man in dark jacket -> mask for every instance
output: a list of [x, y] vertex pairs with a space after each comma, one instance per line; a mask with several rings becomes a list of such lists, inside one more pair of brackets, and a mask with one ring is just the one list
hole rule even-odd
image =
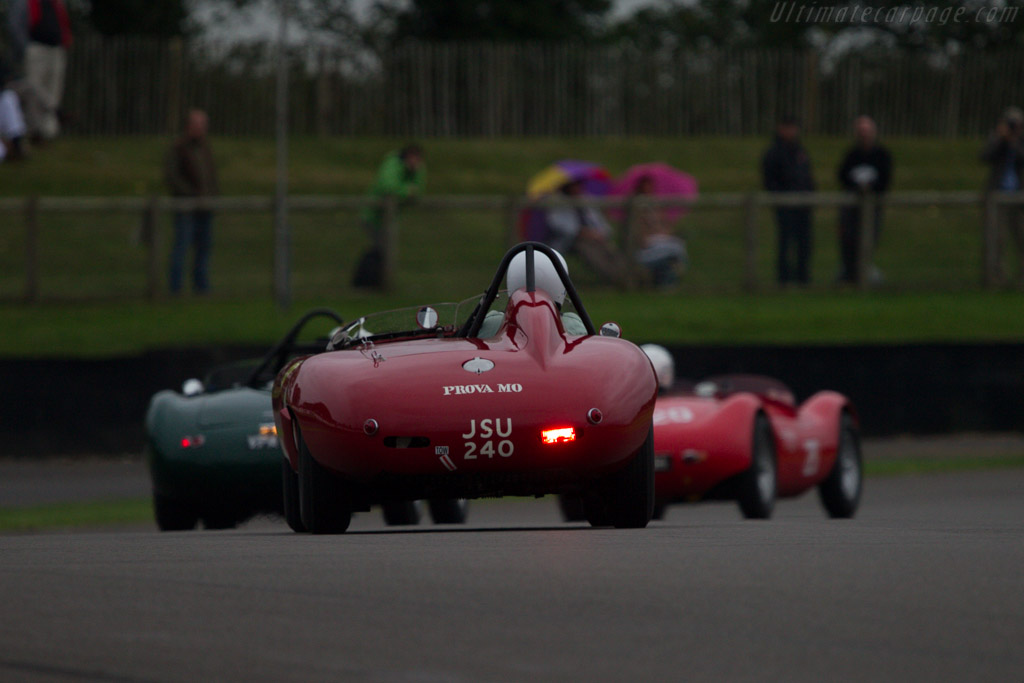
[[[211, 148], [207, 137], [208, 118], [205, 112], [195, 109], [189, 112], [186, 122], [185, 133], [174, 142], [165, 159], [165, 179], [172, 196], [201, 199], [218, 195], [217, 175]], [[175, 236], [170, 268], [169, 288], [172, 294], [178, 294], [182, 287], [182, 274], [186, 252], [190, 246], [194, 247], [193, 285], [196, 292], [205, 293], [209, 290], [208, 268], [212, 238], [212, 212], [201, 206], [194, 210], [176, 212], [174, 218]]]
[[[809, 156], [799, 140], [799, 122], [793, 117], [785, 117], [779, 121], [775, 142], [764, 155], [762, 165], [764, 188], [771, 192], [811, 191], [815, 189]], [[793, 282], [803, 285], [810, 283], [809, 267], [812, 239], [812, 215], [810, 206], [776, 207], [778, 231], [778, 249], [777, 276], [780, 286]], [[795, 264], [790, 257], [790, 250], [795, 251]]]
[[[870, 116], [860, 116], [854, 122], [855, 145], [846, 153], [838, 169], [838, 180], [843, 189], [860, 194], [873, 193], [877, 196], [874, 213], [873, 244], [877, 247], [879, 239], [882, 216], [882, 207], [879, 195], [888, 191], [891, 182], [892, 162], [890, 152], [877, 142], [877, 126]], [[855, 283], [859, 281], [858, 262], [860, 244], [861, 206], [841, 207], [839, 214], [840, 282]], [[871, 277], [877, 280], [881, 278], [880, 272], [873, 267]]]
[[[1021, 136], [1024, 131], [1024, 113], [1018, 107], [1011, 107], [1006, 110], [981, 154], [981, 160], [991, 167], [985, 192], [1018, 192], [1024, 189], [1024, 143]], [[1024, 221], [1022, 217], [1023, 208], [1018, 205], [998, 207], [1000, 214], [1000, 243], [1003, 229], [1009, 232], [1016, 245], [1018, 253], [1018, 287], [1024, 288]], [[1002, 279], [1002, 273], [996, 272], [997, 281]]]

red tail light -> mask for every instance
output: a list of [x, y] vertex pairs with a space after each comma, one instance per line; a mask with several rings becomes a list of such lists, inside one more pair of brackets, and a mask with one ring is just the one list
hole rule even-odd
[[555, 428], [542, 430], [541, 435], [542, 442], [545, 444], [553, 444], [570, 442], [576, 440], [576, 433], [574, 427], [564, 427], [562, 428]]

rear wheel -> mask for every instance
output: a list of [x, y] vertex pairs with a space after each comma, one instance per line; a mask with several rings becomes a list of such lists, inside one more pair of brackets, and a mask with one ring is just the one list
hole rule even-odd
[[415, 501], [389, 501], [382, 504], [382, 510], [385, 523], [389, 526], [400, 526], [417, 525], [420, 521], [420, 511]]
[[298, 475], [292, 468], [287, 459], [282, 458], [282, 476], [284, 513], [287, 524], [293, 531], [301, 533], [308, 530], [302, 522], [299, 499], [299, 490]]
[[181, 531], [194, 529], [198, 521], [198, 514], [193, 507], [176, 499], [154, 493], [154, 507], [155, 517], [158, 527], [162, 531]]
[[583, 498], [583, 505], [585, 520], [593, 527], [607, 527], [613, 525], [608, 509], [608, 506], [604, 498], [592, 492]]
[[653, 428], [651, 428], [647, 438], [626, 466], [603, 480], [596, 490], [590, 492], [584, 498], [584, 508], [587, 519], [592, 526], [613, 526], [617, 528], [645, 528], [652, 517], [654, 505], [654, 471]]
[[744, 517], [750, 519], [768, 519], [772, 513], [776, 496], [777, 484], [776, 458], [773, 433], [767, 417], [760, 413], [755, 419], [752, 440], [752, 461], [750, 467], [741, 477], [737, 499]]
[[468, 516], [468, 500], [464, 499], [430, 499], [428, 503], [430, 515], [435, 524], [465, 524]]
[[563, 520], [567, 522], [578, 522], [587, 520], [584, 506], [584, 502], [582, 496], [575, 494], [560, 494], [558, 497], [558, 504]]
[[203, 512], [202, 519], [204, 529], [209, 530], [217, 530], [232, 529], [237, 527], [240, 516], [237, 512], [228, 508], [212, 508]]
[[859, 433], [850, 414], [843, 413], [840, 420], [840, 432], [835, 463], [829, 475], [818, 487], [819, 496], [830, 517], [835, 518], [848, 518], [853, 517], [858, 507], [862, 489], [863, 469]]
[[301, 435], [297, 434], [297, 441], [299, 449], [299, 505], [302, 524], [314, 534], [332, 534], [343, 533], [349, 526], [352, 514], [348, 495], [343, 482], [336, 476], [318, 463], [312, 456]]

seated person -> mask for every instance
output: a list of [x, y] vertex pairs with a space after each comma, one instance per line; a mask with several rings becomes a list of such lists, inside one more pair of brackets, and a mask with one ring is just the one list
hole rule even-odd
[[[559, 252], [575, 250], [590, 267], [608, 282], [621, 286], [627, 284], [628, 269], [622, 257], [613, 244], [611, 228], [601, 212], [594, 207], [551, 207], [546, 211], [545, 218], [548, 237], [546, 242]], [[569, 199], [580, 197], [584, 194], [584, 182], [572, 181], [562, 186], [559, 191]]]
[[5, 159], [16, 160], [24, 157], [23, 139], [26, 133], [26, 126], [18, 95], [10, 86], [7, 72], [4, 66], [0, 63], [0, 162]]
[[[656, 287], [671, 287], [677, 283], [678, 277], [676, 270], [678, 264], [684, 267], [687, 263], [687, 254], [685, 242], [674, 234], [662, 219], [662, 210], [652, 206], [640, 208], [636, 218], [639, 237], [639, 248], [635, 255], [637, 261], [647, 268]], [[634, 196], [652, 195], [655, 181], [649, 176], [643, 176], [636, 182]]]
[[[566, 289], [549, 257], [542, 253], [534, 251], [535, 289], [543, 291], [551, 297], [560, 312], [566, 293]], [[508, 291], [511, 293], [526, 287], [526, 252], [519, 252], [512, 260], [507, 270], [506, 279]], [[505, 312], [494, 310], [487, 313], [478, 335], [481, 340], [495, 336], [505, 318]], [[561, 319], [567, 335], [583, 335], [588, 334], [581, 318], [574, 312], [561, 313]], [[556, 252], [563, 267], [568, 274], [568, 269], [564, 258]]]

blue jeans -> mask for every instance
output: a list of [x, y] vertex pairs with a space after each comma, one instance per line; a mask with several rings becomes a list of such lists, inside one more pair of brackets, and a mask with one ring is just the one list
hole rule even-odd
[[181, 292], [185, 257], [190, 246], [194, 246], [193, 277], [194, 291], [205, 294], [209, 288], [208, 270], [210, 251], [212, 240], [211, 232], [212, 214], [208, 211], [193, 211], [191, 212], [176, 212], [174, 219], [175, 236], [171, 257], [169, 287], [172, 294]]
[[[806, 285], [810, 282], [809, 270], [812, 244], [811, 209], [799, 207], [777, 207], [776, 212], [778, 232], [777, 275], [779, 284], [794, 282]], [[795, 252], [795, 264], [789, 255], [791, 251]]]

